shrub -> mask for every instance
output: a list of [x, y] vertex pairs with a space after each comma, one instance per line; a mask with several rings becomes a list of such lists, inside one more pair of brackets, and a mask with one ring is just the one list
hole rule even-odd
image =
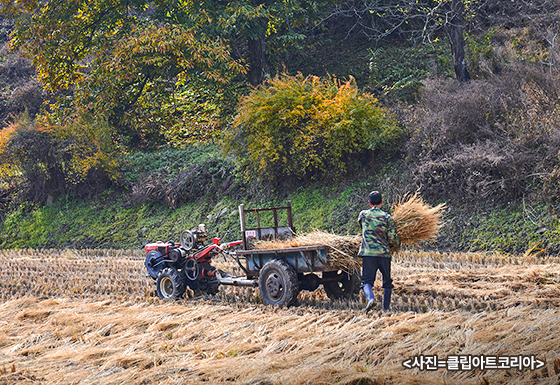
[[65, 179], [69, 185], [79, 186], [92, 181], [100, 187], [105, 186], [112, 181], [120, 179], [120, 170], [119, 155], [112, 138], [114, 131], [106, 119], [94, 116], [84, 109], [70, 117], [64, 124], [49, 124], [46, 118], [42, 123], [46, 125], [46, 129], [55, 137], [58, 142], [61, 156], [70, 160], [65, 166]]
[[190, 202], [202, 198], [212, 201], [229, 194], [239, 186], [235, 178], [233, 164], [218, 158], [210, 157], [199, 163], [194, 163], [189, 165], [183, 170], [175, 174], [170, 174], [166, 171], [146, 173], [142, 175], [132, 187], [131, 203], [141, 203], [147, 201], [165, 202], [170, 208], [176, 208], [182, 203]]
[[413, 133], [407, 147], [408, 159], [415, 164], [415, 181], [426, 193], [442, 199], [462, 200], [466, 197], [480, 197], [514, 199], [535, 191], [535, 186], [542, 186], [542, 176], [548, 175], [558, 164], [558, 149], [560, 145], [560, 110], [558, 80], [559, 74], [553, 71], [542, 71], [537, 67], [526, 64], [506, 67], [500, 75], [462, 85], [428, 80], [422, 94], [422, 102], [411, 118]]
[[334, 177], [365, 165], [375, 150], [393, 150], [393, 144], [401, 137], [401, 130], [395, 121], [373, 96], [360, 93], [353, 79], [343, 83], [333, 77], [324, 80], [314, 76], [305, 77], [300, 74], [293, 76], [283, 74], [265, 83], [243, 99], [232, 124], [226, 133], [224, 142], [226, 153], [233, 155], [246, 176], [257, 175], [265, 179], [279, 180], [287, 178], [306, 180], [327, 176]]
[[11, 170], [11, 177], [16, 177], [25, 188], [27, 194], [25, 198], [34, 201], [44, 201], [48, 194], [59, 194], [65, 191], [64, 165], [67, 160], [59, 150], [57, 142], [51, 132], [46, 131], [37, 125], [20, 120], [10, 126], [6, 130], [3, 146], [0, 150], [4, 170]]
[[14, 185], [14, 180], [18, 181], [20, 188], [25, 191], [23, 199], [38, 202], [46, 202], [48, 195], [55, 196], [71, 191], [80, 193], [99, 192], [118, 177], [118, 163], [111, 140], [109, 126], [85, 115], [78, 118], [67, 126], [52, 126], [45, 122], [33, 122], [24, 115], [3, 130], [0, 136], [0, 174], [5, 184]]
[[465, 202], [475, 202], [489, 198], [501, 198], [505, 201], [519, 197], [528, 192], [527, 178], [531, 170], [530, 157], [527, 153], [511, 147], [503, 147], [499, 144], [489, 141], [468, 145], [459, 145], [451, 152], [434, 160], [424, 162], [417, 167], [415, 176], [421, 182], [424, 193], [433, 197], [444, 197]]

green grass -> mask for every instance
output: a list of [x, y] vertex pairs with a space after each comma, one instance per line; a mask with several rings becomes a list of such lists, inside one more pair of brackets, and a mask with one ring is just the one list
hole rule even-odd
[[206, 160], [219, 156], [219, 151], [216, 145], [206, 144], [208, 145], [192, 145], [181, 149], [167, 148], [156, 151], [144, 152], [131, 152], [123, 157], [123, 164], [125, 165], [123, 173], [124, 178], [132, 182], [137, 182], [139, 175], [157, 172], [158, 173], [164, 173], [173, 176], [185, 170], [190, 164], [201, 163]]
[[[63, 247], [90, 248], [90, 247], [133, 248], [142, 247], [145, 243], [161, 240], [178, 240], [182, 231], [196, 227], [200, 223], [205, 223], [211, 235], [223, 237], [227, 232], [227, 240], [239, 239], [241, 235], [239, 222], [238, 207], [242, 202], [247, 209], [259, 207], [282, 206], [287, 200], [291, 200], [294, 216], [294, 225], [299, 232], [307, 232], [317, 229], [322, 229], [345, 233], [356, 233], [360, 230], [355, 220], [360, 209], [366, 208], [363, 204], [349, 203], [347, 198], [354, 192], [352, 185], [339, 192], [336, 188], [317, 186], [299, 189], [288, 196], [265, 199], [259, 195], [251, 199], [233, 198], [225, 196], [215, 203], [211, 200], [202, 200], [182, 205], [175, 210], [159, 203], [145, 203], [125, 209], [126, 193], [116, 194], [95, 200], [87, 201], [67, 196], [61, 197], [52, 205], [41, 207], [22, 207], [7, 215], [2, 224], [0, 248], [40, 248]], [[270, 225], [272, 220], [265, 215], [261, 218], [263, 225]], [[256, 219], [248, 216], [249, 225], [255, 225]], [[287, 223], [285, 216], [280, 218], [280, 223]]]
[[509, 204], [505, 207], [494, 207], [490, 204], [486, 204], [473, 210], [467, 207], [456, 209], [453, 214], [447, 214], [447, 224], [439, 240], [440, 244], [446, 248], [451, 248], [462, 251], [495, 251], [519, 254], [531, 254], [543, 251], [549, 254], [556, 255], [560, 253], [560, 223], [556, 214], [543, 204], [529, 208], [521, 202]]
[[[271, 191], [261, 186], [241, 186], [229, 194], [213, 190], [212, 194], [200, 197], [173, 209], [163, 203], [153, 202], [129, 204], [129, 191], [108, 191], [88, 200], [71, 196], [61, 196], [50, 206], [25, 205], [12, 209], [0, 224], [0, 248], [140, 248], [150, 242], [171, 240], [178, 241], [182, 230], [195, 228], [201, 223], [205, 223], [210, 235], [222, 237], [227, 241], [241, 238], [238, 207], [242, 203], [246, 209], [260, 207], [283, 206], [288, 199], [292, 205], [294, 225], [299, 233], [320, 229], [340, 234], [357, 234], [361, 231], [356, 219], [359, 212], [367, 207], [366, 199], [369, 191], [380, 186], [386, 194], [384, 210], [388, 211], [391, 203], [403, 192], [398, 188], [408, 176], [400, 171], [399, 163], [394, 163], [369, 176], [367, 171], [328, 187], [319, 183], [290, 190]], [[499, 207], [489, 204], [473, 207], [452, 206], [445, 214], [446, 223], [437, 242], [424, 246], [441, 250], [464, 251], [483, 250], [509, 252], [518, 254], [537, 253], [544, 249], [551, 254], [560, 253], [560, 226], [555, 207], [518, 202]], [[137, 172], [127, 174], [130, 181], [142, 173], [159, 173], [163, 170], [178, 170], [218, 155], [213, 146], [192, 149], [163, 151], [157, 154], [129, 154], [130, 169]], [[272, 214], [263, 214], [261, 221], [263, 225], [272, 225]], [[248, 227], [256, 225], [256, 216], [247, 214]], [[287, 224], [285, 215], [280, 217], [280, 224]]]

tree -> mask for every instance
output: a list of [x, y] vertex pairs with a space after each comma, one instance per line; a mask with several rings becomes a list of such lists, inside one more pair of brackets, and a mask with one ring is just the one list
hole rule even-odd
[[422, 42], [430, 42], [438, 37], [441, 30], [445, 31], [449, 38], [451, 46], [455, 73], [457, 79], [464, 82], [471, 79], [466, 64], [464, 46], [464, 31], [466, 19], [470, 20], [476, 15], [478, 10], [486, 0], [394, 0], [390, 1], [378, 0], [364, 0], [354, 1], [350, 0], [337, 6], [331, 12], [330, 17], [340, 16], [352, 18], [356, 21], [352, 29], [359, 29], [369, 37], [378, 41], [395, 34], [405, 35], [415, 43]]
[[[270, 71], [269, 60], [271, 41], [276, 49], [288, 49], [305, 37], [300, 32], [329, 0], [313, 1], [304, 0], [262, 1], [239, 0], [230, 2], [216, 1], [201, 2], [182, 0], [28, 0], [20, 2], [0, 0], [0, 10], [15, 21], [15, 30], [12, 36], [12, 46], [33, 60], [38, 72], [39, 79], [46, 88], [63, 96], [51, 109], [51, 120], [64, 124], [64, 118], [77, 108], [88, 108], [93, 114], [105, 116], [129, 145], [148, 144], [155, 140], [163, 141], [162, 128], [183, 124], [180, 111], [189, 110], [176, 104], [192, 102], [176, 96], [197, 88], [220, 91], [230, 78], [247, 71], [244, 63], [248, 63], [248, 79], [252, 85], [260, 84]], [[208, 133], [202, 133], [197, 137], [209, 137]]]
[[[165, 124], [167, 117], [160, 113], [160, 109], [180, 86], [187, 83], [216, 84], [224, 83], [233, 75], [243, 72], [241, 64], [232, 59], [224, 39], [217, 37], [209, 38], [196, 29], [182, 24], [176, 17], [184, 0], [171, 4], [163, 1], [131, 0], [55, 0], [14, 2], [9, 0], [0, 0], [1, 10], [15, 20], [15, 30], [12, 36], [12, 46], [31, 58], [37, 69], [39, 79], [47, 89], [54, 91], [65, 91], [64, 97], [54, 106], [53, 111], [62, 111], [66, 108], [86, 108], [105, 118], [119, 129], [120, 133], [141, 142], [143, 136], [156, 135], [160, 126]], [[54, 112], [52, 119], [61, 119], [70, 114]]]
[[451, 45], [453, 62], [455, 74], [458, 80], [462, 82], [470, 81], [470, 76], [467, 68], [465, 56], [464, 45], [464, 0], [451, 0], [451, 9], [447, 29]]
[[195, 25], [211, 35], [226, 37], [232, 41], [241, 41], [245, 48], [237, 46], [239, 56], [244, 56], [249, 65], [248, 78], [251, 84], [255, 86], [261, 83], [270, 72], [268, 56], [270, 49], [266, 45], [275, 39], [277, 44], [287, 49], [305, 38], [301, 31], [310, 27], [327, 6], [335, 3], [331, 0], [310, 1], [306, 0], [285, 0], [281, 1], [267, 0], [263, 1], [249, 0], [238, 0], [229, 2], [218, 1], [196, 2], [186, 2], [183, 11], [184, 20], [190, 25]]

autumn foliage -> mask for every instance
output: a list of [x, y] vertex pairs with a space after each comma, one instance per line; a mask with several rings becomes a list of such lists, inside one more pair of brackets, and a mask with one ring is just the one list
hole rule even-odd
[[293, 76], [283, 74], [265, 83], [243, 99], [237, 114], [225, 139], [225, 150], [236, 157], [238, 163], [247, 175], [258, 175], [278, 180], [284, 177], [306, 180], [328, 175], [333, 176], [345, 173], [365, 164], [372, 156], [375, 150], [389, 150], [402, 133], [397, 123], [372, 95], [360, 93], [353, 79], [343, 82], [333, 77], [324, 79], [314, 76], [305, 77], [300, 74]]
[[106, 187], [118, 178], [118, 160], [111, 136], [111, 127], [105, 123], [85, 114], [76, 117], [75, 120], [64, 126], [54, 125], [45, 120], [32, 122], [24, 116], [15, 121], [2, 131], [0, 137], [0, 181], [4, 184], [18, 184], [24, 199], [36, 202], [44, 202], [49, 195], [55, 196], [72, 191], [84, 191], [95, 192]]

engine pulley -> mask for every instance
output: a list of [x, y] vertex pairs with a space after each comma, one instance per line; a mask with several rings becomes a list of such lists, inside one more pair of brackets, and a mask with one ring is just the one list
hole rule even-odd
[[186, 250], [185, 250], [181, 248], [177, 248], [170, 251], [168, 257], [171, 260], [175, 263], [182, 259], [186, 256]]
[[180, 239], [181, 245], [186, 251], [190, 250], [194, 247], [195, 243], [195, 238], [194, 234], [190, 231], [186, 230], [181, 233]]

